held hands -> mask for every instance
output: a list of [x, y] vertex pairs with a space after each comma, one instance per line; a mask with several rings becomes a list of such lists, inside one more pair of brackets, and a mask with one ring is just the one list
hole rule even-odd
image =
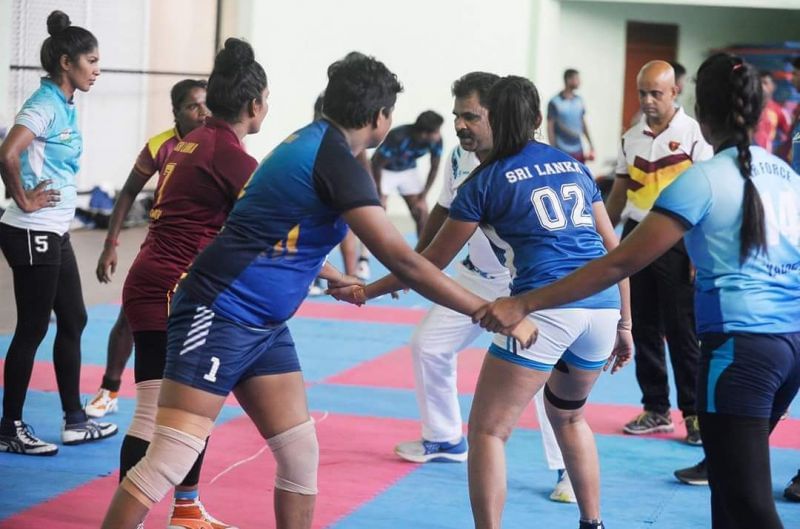
[[617, 328], [617, 339], [613, 350], [603, 370], [606, 371], [610, 368], [612, 374], [616, 373], [631, 361], [633, 354], [633, 340], [631, 331], [632, 327], [630, 321], [620, 321]]
[[363, 305], [366, 301], [366, 294], [364, 288], [364, 281], [354, 276], [342, 274], [340, 278], [328, 281], [328, 287], [325, 292], [338, 300], [353, 304], [358, 306]]
[[492, 332], [499, 332], [507, 335], [518, 323], [525, 319], [528, 313], [522, 305], [520, 298], [516, 297], [501, 297], [494, 301], [485, 305], [472, 315], [473, 322]]
[[49, 179], [41, 182], [34, 188], [30, 190], [24, 191], [24, 204], [18, 204], [20, 208], [27, 213], [31, 213], [47, 207], [54, 207], [60, 202], [60, 191], [45, 188], [53, 182]]

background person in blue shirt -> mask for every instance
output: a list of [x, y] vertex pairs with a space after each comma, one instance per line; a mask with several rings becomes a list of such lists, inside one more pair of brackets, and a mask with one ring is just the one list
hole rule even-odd
[[47, 18], [48, 37], [41, 47], [41, 63], [48, 76], [42, 79], [40, 88], [25, 102], [0, 149], [0, 175], [13, 200], [0, 220], [0, 247], [12, 269], [17, 313], [17, 324], [6, 358], [4, 376], [3, 415], [0, 421], [0, 451], [34, 455], [51, 455], [57, 452], [57, 445], [36, 438], [22, 418], [23, 405], [32, 372], [36, 352], [48, 329], [51, 311], [55, 312], [57, 324], [53, 358], [64, 417], [61, 440], [66, 444], [76, 444], [100, 439], [115, 434], [118, 427], [109, 423], [97, 423], [87, 418], [80, 401], [79, 385], [81, 356], [80, 338], [87, 319], [77, 265], [68, 232], [76, 207], [76, 178], [82, 146], [74, 100], [76, 89], [88, 93], [100, 73], [98, 45], [95, 37], [86, 29], [70, 25], [68, 15], [55, 10]]
[[517, 297], [502, 299], [478, 314], [487, 328], [498, 331], [521, 320], [528, 313], [574, 300], [601, 290], [649, 264], [683, 237], [697, 271], [696, 285], [697, 327], [703, 345], [698, 386], [698, 410], [712, 496], [712, 523], [714, 529], [744, 528], [777, 529], [783, 527], [776, 511], [772, 494], [768, 438], [771, 430], [792, 401], [800, 383], [800, 177], [783, 161], [750, 142], [762, 108], [762, 91], [757, 71], [734, 55], [715, 54], [702, 64], [696, 76], [697, 115], [704, 135], [716, 153], [712, 159], [693, 165], [659, 196], [651, 212], [617, 249], [556, 283]]
[[[421, 234], [429, 213], [426, 197], [435, 179], [441, 159], [443, 147], [440, 129], [444, 121], [443, 117], [437, 113], [429, 110], [421, 113], [413, 124], [404, 125], [392, 129], [373, 155], [371, 162], [372, 174], [381, 197], [381, 202], [385, 208], [387, 196], [394, 193], [400, 194], [406, 203], [416, 225], [417, 236]], [[430, 153], [430, 167], [427, 177], [423, 180], [417, 169], [417, 160]]]
[[[580, 73], [574, 69], [567, 69], [564, 73], [564, 89], [550, 100], [547, 110], [548, 139], [551, 145], [563, 151], [582, 163], [595, 159], [595, 152], [585, 119], [586, 110], [583, 98], [574, 92], [580, 87]], [[589, 145], [589, 151], [585, 155], [582, 142], [584, 135]]]

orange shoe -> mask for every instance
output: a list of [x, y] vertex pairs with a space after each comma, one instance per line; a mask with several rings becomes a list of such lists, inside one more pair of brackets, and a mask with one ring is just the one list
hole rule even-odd
[[238, 529], [237, 527], [227, 524], [216, 519], [207, 512], [200, 501], [186, 500], [175, 500], [173, 506], [168, 529]]

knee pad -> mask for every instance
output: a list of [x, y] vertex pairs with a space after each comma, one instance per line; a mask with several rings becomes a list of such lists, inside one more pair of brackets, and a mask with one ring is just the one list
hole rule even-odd
[[203, 448], [213, 425], [212, 419], [180, 410], [162, 407], [158, 412], [153, 437], [145, 457], [128, 472], [121, 485], [126, 491], [148, 508], [162, 499], [173, 487], [181, 482], [192, 467]]
[[161, 379], [156, 380], [149, 380], [142, 382], [136, 384], [136, 405], [133, 418], [128, 430], [128, 434], [148, 442], [152, 440], [154, 431], [156, 426], [156, 415], [158, 408], [158, 400], [161, 383]]
[[272, 451], [277, 464], [275, 487], [282, 490], [305, 495], [317, 495], [317, 472], [319, 457], [319, 448], [315, 430], [314, 421], [311, 419], [303, 423], [268, 439], [267, 442]]
[[544, 395], [550, 404], [556, 408], [561, 410], [572, 411], [579, 409], [586, 403], [587, 397], [579, 400], [567, 400], [559, 398], [551, 391], [548, 384], [545, 384], [544, 391]]

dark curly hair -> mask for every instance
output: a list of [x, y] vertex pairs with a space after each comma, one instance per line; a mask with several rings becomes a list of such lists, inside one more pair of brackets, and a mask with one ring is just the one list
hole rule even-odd
[[73, 63], [82, 54], [90, 53], [98, 47], [98, 42], [94, 35], [84, 28], [72, 25], [67, 14], [56, 9], [47, 17], [47, 29], [50, 36], [44, 40], [40, 52], [40, 60], [42, 67], [52, 79], [59, 79], [62, 73], [60, 62], [61, 57], [66, 54]]
[[485, 108], [488, 106], [487, 100], [490, 89], [500, 78], [498, 75], [485, 72], [475, 71], [464, 75], [453, 83], [451, 90], [452, 95], [457, 98], [462, 98], [467, 97], [473, 93], [477, 94], [481, 105]]
[[727, 139], [726, 143], [735, 145], [738, 151], [737, 160], [744, 183], [743, 216], [740, 234], [740, 263], [744, 262], [753, 251], [758, 253], [767, 251], [764, 207], [759, 194], [752, 180], [751, 134], [760, 117], [763, 103], [763, 94], [758, 72], [755, 68], [737, 56], [725, 53], [711, 55], [700, 67], [696, 79], [696, 95], [698, 119], [709, 127], [714, 135]]
[[172, 88], [170, 94], [173, 112], [177, 112], [180, 108], [180, 106], [183, 101], [192, 90], [197, 88], [205, 90], [207, 89], [207, 83], [205, 80], [185, 79], [176, 83]]
[[245, 41], [235, 38], [228, 38], [225, 42], [223, 49], [219, 51], [215, 59], [214, 67], [208, 81], [206, 104], [214, 116], [230, 122], [236, 121], [245, 106], [254, 99], [260, 99], [264, 90], [267, 86], [267, 76], [261, 65], [256, 61], [252, 47]]
[[422, 132], [426, 132], [430, 133], [438, 131], [444, 122], [444, 118], [436, 112], [431, 110], [428, 110], [423, 112], [417, 117], [413, 126], [414, 130]]
[[384, 116], [388, 117], [395, 104], [397, 94], [402, 91], [402, 86], [395, 75], [381, 62], [372, 57], [356, 55], [334, 63], [328, 69], [329, 82], [325, 90], [323, 104], [324, 114], [341, 126], [350, 129], [358, 129], [370, 124], [377, 125], [378, 113], [383, 109]]

